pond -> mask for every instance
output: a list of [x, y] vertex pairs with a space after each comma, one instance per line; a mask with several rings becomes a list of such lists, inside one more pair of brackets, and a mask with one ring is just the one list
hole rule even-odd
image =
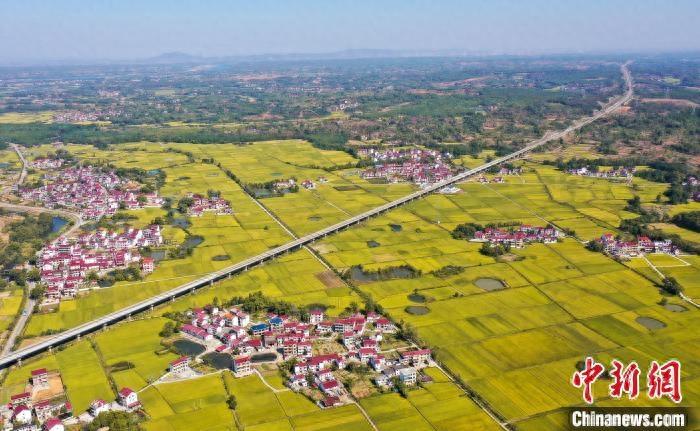
[[217, 255], [213, 257], [212, 256], [212, 261], [225, 261], [230, 260], [230, 256], [226, 255]]
[[251, 188], [249, 189], [252, 195], [256, 198], [265, 198], [269, 197], [276, 196], [276, 193], [269, 189], [263, 188]]
[[688, 311], [688, 309], [682, 305], [676, 304], [668, 304], [668, 303], [663, 306], [668, 310], [674, 312], [683, 312]]
[[315, 216], [315, 215], [313, 216], [309, 216], [308, 219], [310, 221], [320, 221], [321, 219], [321, 217], [319, 216]]
[[160, 173], [160, 169], [152, 169], [147, 171], [147, 175], [152, 176], [158, 175]]
[[650, 330], [655, 330], [665, 328], [667, 325], [663, 322], [653, 318], [644, 316], [640, 316], [635, 319], [637, 323], [638, 323]]
[[501, 280], [490, 278], [479, 278], [474, 281], [475, 285], [480, 288], [487, 291], [492, 291], [499, 290], [505, 288], [504, 284]]
[[192, 249], [196, 247], [201, 244], [204, 240], [205, 239], [199, 236], [188, 236], [182, 245], [183, 248], [187, 248]]
[[398, 232], [402, 231], [402, 225], [398, 224], [389, 224], [390, 227], [393, 232]]
[[154, 259], [157, 263], [165, 259], [167, 255], [167, 251], [165, 250], [151, 250], [149, 256]]
[[186, 356], [196, 356], [200, 354], [206, 350], [203, 345], [186, 339], [177, 339], [173, 344], [173, 348], [178, 354]]
[[56, 233], [60, 231], [64, 226], [68, 224], [68, 220], [65, 219], [57, 216], [52, 217], [52, 228], [51, 233]]
[[430, 311], [431, 310], [427, 307], [423, 306], [409, 306], [405, 308], [405, 310], [408, 314], [417, 315], [424, 315], [429, 313]]
[[382, 274], [371, 272], [365, 272], [361, 267], [355, 266], [350, 269], [350, 275], [353, 280], [361, 282], [370, 282], [382, 280], [395, 279], [407, 279], [412, 278], [416, 275], [411, 269], [403, 267], [394, 267], [386, 269]]
[[277, 354], [275, 353], [271, 352], [269, 353], [264, 353], [256, 354], [251, 356], [251, 362], [254, 363], [258, 363], [275, 361], [277, 358]]
[[202, 356], [202, 360], [207, 364], [219, 370], [224, 369], [233, 369], [233, 358], [230, 354], [224, 353], [213, 352]]
[[5, 169], [9, 167], [10, 165], [9, 163], [3, 162], [1, 163], [0, 164], [0, 169]]
[[367, 242], [367, 246], [370, 248], [375, 248], [380, 246], [380, 243], [376, 241], [372, 240], [368, 241]]
[[426, 298], [424, 295], [416, 293], [411, 293], [413, 294], [408, 295], [408, 299], [413, 302], [420, 303], [424, 303], [426, 302]]
[[185, 229], [189, 228], [192, 224], [185, 218], [174, 218], [172, 224], [173, 226], [178, 227]]

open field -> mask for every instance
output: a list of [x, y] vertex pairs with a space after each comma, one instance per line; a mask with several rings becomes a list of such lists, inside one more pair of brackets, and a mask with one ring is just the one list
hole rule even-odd
[[6, 113], [0, 114], [0, 124], [23, 124], [39, 122], [45, 123], [52, 122], [54, 113], [53, 111], [39, 111], [41, 112], [21, 113]]
[[[582, 244], [571, 239], [553, 245], [535, 244], [514, 252], [518, 259], [500, 263], [479, 254], [475, 244], [451, 239], [448, 229], [462, 222], [486, 223], [514, 221], [543, 225], [546, 220], [558, 224], [562, 221], [574, 220], [571, 227], [579, 233], [575, 220], [590, 220], [590, 238], [600, 235], [626, 214], [618, 208], [632, 194], [626, 185], [598, 184], [600, 180], [565, 185], [557, 172], [545, 170], [523, 176], [546, 174], [547, 179], [531, 184], [462, 184], [463, 193], [449, 196], [432, 196], [313, 245], [333, 265], [340, 268], [361, 264], [368, 268], [388, 267], [408, 263], [424, 271], [418, 278], [356, 283], [358, 287], [379, 302], [394, 319], [414, 326], [421, 340], [437, 350], [436, 357], [475, 390], [498, 412], [510, 421], [528, 423], [529, 419], [580, 402], [580, 392], [568, 383], [576, 362], [589, 354], [608, 360], [614, 356], [644, 361], [655, 356], [663, 360], [669, 351], [682, 361], [689, 376], [695, 376], [700, 370], [693, 353], [700, 339], [692, 327], [700, 319], [696, 309], [675, 313], [657, 304], [661, 298], [657, 287], [643, 276], [603, 255], [585, 250]], [[428, 314], [411, 315], [404, 309], [413, 304], [408, 297], [416, 288], [427, 298]], [[679, 274], [678, 280], [687, 289], [695, 289], [696, 267], [661, 268]], [[429, 274], [429, 270], [449, 263], [465, 267], [462, 273], [442, 279]], [[496, 278], [504, 282], [506, 289], [487, 292], [475, 286], [473, 281], [479, 278]], [[651, 331], [636, 321], [640, 316], [660, 320], [666, 327]], [[641, 184], [642, 192], [648, 200], [659, 186], [655, 184]], [[665, 266], [671, 257], [653, 256]], [[401, 231], [390, 230], [389, 224], [401, 224]], [[556, 428], [552, 423], [543, 420], [536, 423]], [[596, 208], [606, 213], [589, 211], [581, 208]], [[368, 248], [370, 239], [380, 244]]]
[[204, 377], [181, 382], [169, 383], [162, 383], [147, 389], [139, 395], [144, 408], [152, 419], [144, 424], [147, 430], [172, 431], [199, 429], [215, 430], [220, 431], [236, 429], [232, 412], [227, 407], [225, 402], [227, 393], [220, 373]]
[[4, 332], [12, 322], [14, 318], [17, 314], [21, 306], [23, 294], [23, 289], [14, 289], [0, 292], [0, 333]]
[[480, 410], [453, 384], [447, 380], [439, 369], [428, 369], [427, 373], [435, 380], [422, 388], [411, 390], [405, 399], [396, 393], [378, 395], [363, 399], [359, 402], [381, 431], [426, 430], [495, 430], [501, 428]]

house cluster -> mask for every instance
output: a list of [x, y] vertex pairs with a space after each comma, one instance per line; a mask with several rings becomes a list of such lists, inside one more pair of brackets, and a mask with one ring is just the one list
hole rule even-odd
[[149, 257], [142, 257], [137, 250], [141, 247], [157, 247], [163, 243], [160, 225], [152, 225], [142, 229], [127, 227], [123, 232], [119, 233], [105, 229], [101, 229], [72, 238], [60, 237], [42, 249], [39, 253], [37, 263], [41, 276], [41, 280], [46, 286], [45, 294], [47, 302], [54, 302], [66, 297], [70, 298], [76, 295], [79, 287], [85, 284], [87, 275], [93, 272], [97, 274], [117, 268], [127, 267], [132, 264], [139, 264], [143, 273], [149, 273], [153, 271], [155, 266], [155, 260]]
[[[379, 344], [385, 334], [396, 332], [397, 328], [390, 320], [376, 313], [357, 314], [332, 320], [327, 318], [322, 310], [313, 310], [309, 313], [308, 322], [301, 322], [288, 316], [268, 313], [263, 321], [251, 322], [250, 316], [236, 307], [226, 308], [209, 306], [188, 311], [189, 322], [180, 328], [181, 334], [212, 347], [218, 352], [233, 354], [232, 368], [237, 378], [253, 373], [252, 355], [257, 352], [275, 353], [276, 357], [296, 361], [287, 385], [295, 390], [313, 387], [318, 389], [326, 398], [322, 404], [326, 406], [336, 405], [345, 392], [343, 385], [334, 377], [333, 370], [342, 369], [350, 362], [362, 363], [372, 367], [378, 375], [376, 383], [390, 387], [395, 376], [409, 384], [415, 383], [415, 371], [411, 380], [409, 371], [400, 371], [409, 368], [417, 369], [430, 363], [430, 353], [411, 359], [412, 353], [406, 352], [400, 359], [390, 360], [380, 352]], [[319, 340], [342, 343], [347, 351], [322, 354], [315, 353], [314, 342]], [[190, 373], [190, 357], [184, 356], [170, 363], [170, 373], [185, 375]], [[389, 380], [382, 379], [381, 375], [390, 376]], [[402, 379], [399, 374], [405, 375]]]
[[0, 419], [3, 431], [64, 431], [63, 419], [72, 418], [72, 404], [66, 399], [58, 372], [50, 372], [44, 368], [31, 371], [30, 380], [25, 392], [10, 395], [9, 403], [0, 406]]
[[517, 228], [512, 228], [507, 230], [493, 227], [486, 228], [475, 232], [474, 237], [472, 241], [479, 242], [487, 242], [491, 244], [498, 244], [507, 245], [516, 248], [521, 248], [527, 243], [541, 242], [542, 243], [555, 243], [560, 238], [564, 236], [562, 232], [551, 226], [541, 227], [526, 225], [522, 225]]
[[358, 151], [359, 155], [370, 159], [376, 165], [359, 173], [362, 179], [384, 179], [390, 182], [410, 181], [420, 185], [425, 185], [441, 181], [451, 176], [452, 172], [449, 162], [451, 156], [435, 150], [427, 150], [414, 148], [409, 150], [403, 150], [389, 149], [385, 150], [369, 149], [362, 149]]
[[140, 193], [140, 184], [122, 180], [115, 173], [98, 169], [91, 166], [84, 167], [72, 167], [53, 174], [45, 174], [46, 184], [37, 188], [22, 188], [19, 192], [23, 199], [41, 202], [46, 208], [65, 208], [78, 210], [83, 219], [97, 220], [106, 215], [113, 215], [119, 208], [134, 209], [146, 207], [160, 207], [165, 201], [155, 193]]
[[65, 161], [59, 158], [38, 158], [29, 163], [29, 167], [37, 169], [46, 170], [58, 169], [62, 167]]
[[208, 197], [197, 194], [190, 194], [187, 195], [194, 201], [188, 212], [189, 215], [197, 217], [202, 215], [205, 212], [214, 212], [219, 215], [230, 214], [233, 212], [229, 201], [217, 196]]
[[54, 114], [53, 121], [57, 123], [72, 123], [89, 122], [103, 120], [107, 120], [121, 115], [122, 111], [114, 108], [109, 108], [104, 110], [98, 110], [90, 112], [72, 111], [65, 111]]
[[125, 411], [132, 412], [140, 409], [142, 405], [138, 398], [138, 394], [132, 389], [127, 387], [123, 387], [118, 391], [116, 400], [112, 402], [109, 402], [102, 399], [96, 399], [91, 402], [87, 412], [79, 417], [81, 422], [90, 422], [100, 414], [111, 411]]
[[623, 241], [616, 239], [614, 235], [609, 232], [601, 236], [600, 241], [603, 246], [604, 251], [610, 255], [622, 257], [633, 257], [640, 256], [646, 253], [656, 253], [677, 254], [680, 250], [672, 244], [671, 240], [652, 240], [645, 236], [639, 236], [636, 241]]
[[585, 166], [580, 168], [570, 169], [566, 172], [572, 175], [593, 177], [598, 178], [631, 178], [636, 170], [637, 169], [633, 167], [629, 168], [625, 167], [619, 167], [604, 171], [592, 170]]
[[296, 181], [293, 177], [289, 179], [280, 180], [275, 182], [274, 182], [272, 186], [275, 191], [280, 192], [292, 189], [296, 187], [297, 185]]

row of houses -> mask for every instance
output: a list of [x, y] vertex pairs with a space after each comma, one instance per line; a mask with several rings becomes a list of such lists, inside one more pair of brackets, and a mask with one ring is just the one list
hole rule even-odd
[[580, 168], [570, 169], [566, 171], [568, 174], [580, 176], [585, 176], [599, 178], [631, 178], [637, 169], [634, 167], [629, 168], [625, 167], [621, 167], [615, 168], [608, 170], [602, 171], [589, 169], [589, 168], [585, 166]]
[[61, 168], [65, 162], [63, 159], [57, 158], [37, 158], [29, 163], [29, 167], [32, 168], [44, 170], [57, 169]]
[[37, 264], [41, 277], [41, 282], [46, 285], [45, 297], [49, 302], [74, 297], [81, 286], [85, 285], [88, 274], [93, 272], [98, 274], [117, 268], [122, 268], [134, 264], [140, 265], [142, 272], [148, 274], [155, 269], [155, 259], [141, 256], [138, 250], [142, 247], [159, 247], [163, 242], [160, 225], [152, 225], [142, 229], [127, 227], [123, 232], [119, 233], [102, 229], [73, 238], [60, 237], [43, 248], [38, 255]]
[[499, 244], [508, 245], [515, 248], [521, 248], [527, 243], [533, 243], [537, 242], [546, 243], [556, 243], [564, 234], [552, 226], [539, 227], [528, 225], [522, 225], [514, 229], [505, 229], [490, 227], [483, 230], [476, 231], [472, 241], [481, 242], [487, 242], [491, 244]]
[[668, 239], [664, 240], [652, 240], [645, 236], [639, 236], [636, 241], [623, 241], [618, 239], [611, 233], [605, 233], [599, 240], [603, 246], [604, 251], [610, 255], [622, 257], [633, 257], [640, 256], [646, 253], [655, 253], [678, 254], [680, 250], [673, 245], [672, 241]]
[[123, 180], [113, 172], [100, 169], [89, 166], [81, 166], [68, 168], [55, 173], [45, 175], [46, 184], [36, 188], [19, 188], [19, 194], [23, 199], [39, 202], [47, 208], [65, 208], [77, 211], [84, 220], [97, 220], [106, 215], [112, 215], [121, 208], [136, 209], [147, 207], [160, 207], [165, 201], [155, 193], [140, 193], [141, 184]]

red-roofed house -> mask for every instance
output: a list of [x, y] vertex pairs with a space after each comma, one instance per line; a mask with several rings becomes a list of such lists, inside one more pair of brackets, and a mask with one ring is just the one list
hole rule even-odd
[[188, 372], [190, 369], [189, 362], [190, 364], [190, 358], [186, 356], [183, 356], [178, 359], [171, 362], [169, 368], [170, 372], [177, 374]]
[[60, 419], [54, 417], [47, 420], [43, 425], [43, 430], [46, 431], [64, 431], [65, 428], [63, 424]]
[[35, 390], [49, 389], [49, 380], [48, 371], [44, 368], [39, 369], [31, 371], [31, 376], [33, 388]]
[[118, 395], [119, 403], [123, 406], [129, 409], [133, 409], [138, 407], [142, 404], [139, 402], [137, 393], [128, 387], [124, 387], [119, 391]]
[[400, 353], [401, 363], [405, 365], [411, 365], [415, 366], [426, 365], [430, 361], [431, 355], [431, 349], [421, 349], [419, 350], [415, 350], [403, 352]]
[[236, 376], [240, 377], [248, 375], [252, 373], [251, 360], [250, 356], [242, 356], [234, 358], [233, 365], [233, 370]]

